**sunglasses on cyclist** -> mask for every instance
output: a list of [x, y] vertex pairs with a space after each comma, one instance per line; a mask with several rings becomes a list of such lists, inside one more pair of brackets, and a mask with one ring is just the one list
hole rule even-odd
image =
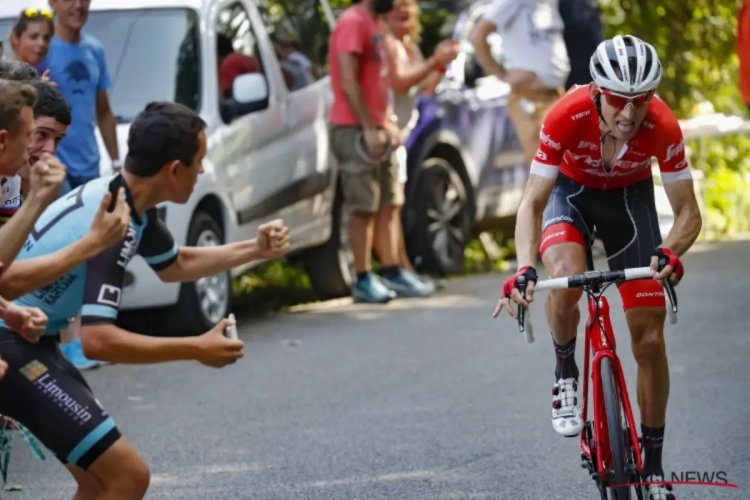
[[51, 11], [44, 10], [40, 9], [29, 8], [22, 11], [21, 16], [27, 19], [35, 19], [39, 17], [43, 17], [47, 19], [53, 19], [54, 15]]
[[628, 104], [632, 104], [636, 108], [647, 103], [654, 94], [653, 91], [635, 95], [624, 95], [615, 93], [601, 88], [600, 91], [610, 106], [618, 110], [624, 109]]

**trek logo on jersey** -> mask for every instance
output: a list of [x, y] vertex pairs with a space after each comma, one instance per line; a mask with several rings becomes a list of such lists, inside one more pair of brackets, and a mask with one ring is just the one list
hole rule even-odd
[[83, 425], [91, 419], [92, 415], [89, 411], [88, 407], [80, 403], [57, 384], [57, 380], [53, 378], [48, 369], [44, 364], [37, 360], [33, 360], [18, 370], [19, 372], [27, 378], [32, 384], [36, 388], [74, 419], [79, 425]]
[[591, 111], [589, 110], [587, 110], [572, 116], [572, 120], [575, 121], [587, 116], [590, 115]]
[[111, 306], [117, 308], [119, 307], [122, 293], [120, 288], [106, 284], [103, 284], [100, 289], [99, 294], [97, 300], [98, 303]]
[[543, 129], [540, 132], [540, 141], [547, 146], [556, 150], [561, 150], [561, 144], [552, 140], [549, 135], [546, 134]]
[[598, 149], [598, 145], [592, 142], [586, 141], [581, 141], [578, 145], [579, 150], [580, 149], [587, 149], [594, 150]]
[[682, 140], [676, 144], [671, 144], [667, 149], [665, 161], [669, 161], [671, 159], [684, 152], [684, 140]]
[[125, 268], [132, 259], [137, 251], [137, 234], [135, 229], [132, 225], [129, 225], [127, 234], [123, 243], [117, 263], [120, 267]]

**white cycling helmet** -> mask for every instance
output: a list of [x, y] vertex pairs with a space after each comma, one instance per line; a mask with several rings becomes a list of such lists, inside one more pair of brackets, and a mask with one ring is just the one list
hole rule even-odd
[[662, 69], [655, 47], [631, 35], [618, 36], [600, 43], [590, 60], [590, 73], [594, 83], [603, 89], [626, 94], [642, 93], [654, 90], [659, 84], [662, 73]]

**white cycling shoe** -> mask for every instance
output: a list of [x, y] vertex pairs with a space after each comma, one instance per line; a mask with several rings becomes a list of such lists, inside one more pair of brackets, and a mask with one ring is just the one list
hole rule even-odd
[[558, 380], [554, 386], [552, 392], [553, 396], [552, 411], [552, 426], [557, 433], [566, 437], [573, 437], [579, 435], [583, 426], [583, 422], [580, 409], [577, 403], [577, 392], [578, 384], [576, 380], [572, 378]]
[[646, 497], [646, 500], [674, 500], [676, 499], [675, 495], [671, 492], [673, 486], [662, 484], [664, 478], [663, 476], [655, 475], [650, 475], [643, 478], [643, 483], [651, 483], [643, 487], [643, 491]]

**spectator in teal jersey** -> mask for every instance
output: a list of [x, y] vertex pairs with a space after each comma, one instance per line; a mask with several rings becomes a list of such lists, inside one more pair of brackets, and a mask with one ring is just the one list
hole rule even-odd
[[[73, 189], [100, 176], [100, 155], [94, 129], [98, 125], [105, 146], [112, 162], [113, 169], [121, 170], [116, 132], [116, 120], [111, 109], [107, 92], [111, 85], [110, 77], [107, 69], [103, 46], [97, 39], [83, 31], [89, 12], [90, 0], [49, 0], [49, 4], [54, 12], [55, 29], [49, 51], [43, 65], [49, 72], [49, 78], [55, 82], [72, 110], [72, 122], [67, 135], [59, 144], [57, 155], [67, 168], [67, 179], [60, 191], [61, 196]], [[70, 327], [61, 331], [61, 346], [64, 354], [79, 370], [97, 367], [99, 362], [84, 357], [77, 320]]]

